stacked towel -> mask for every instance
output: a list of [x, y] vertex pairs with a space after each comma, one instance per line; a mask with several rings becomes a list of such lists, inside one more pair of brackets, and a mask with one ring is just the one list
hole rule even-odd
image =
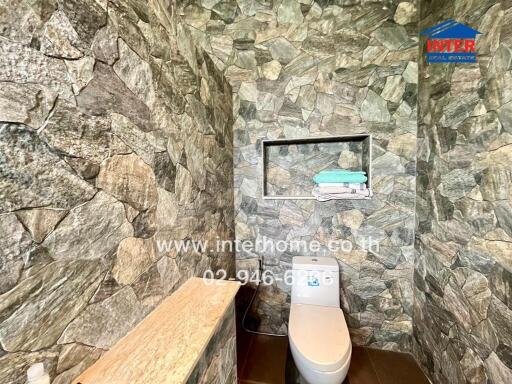
[[368, 191], [365, 183], [320, 183], [316, 185], [319, 192], [328, 194], [333, 193], [350, 193], [355, 194], [359, 193], [364, 194]]
[[332, 169], [328, 170], [324, 170], [314, 176], [314, 180], [316, 184], [325, 183], [365, 183], [367, 180], [366, 172], [362, 171], [350, 171], [342, 169]]
[[371, 196], [371, 194], [366, 185], [367, 177], [366, 172], [360, 171], [350, 171], [342, 169], [332, 169], [322, 171], [314, 176], [314, 180], [317, 185], [313, 190], [313, 195], [320, 201], [325, 201], [333, 199], [358, 199]]

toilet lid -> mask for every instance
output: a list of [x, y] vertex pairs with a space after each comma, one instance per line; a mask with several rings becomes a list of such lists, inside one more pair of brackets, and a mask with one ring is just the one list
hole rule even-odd
[[296, 349], [311, 365], [313, 369], [324, 372], [337, 370], [343, 365], [350, 356], [351, 346], [350, 336], [341, 308], [299, 304], [292, 304], [291, 307], [289, 325], [289, 337]]

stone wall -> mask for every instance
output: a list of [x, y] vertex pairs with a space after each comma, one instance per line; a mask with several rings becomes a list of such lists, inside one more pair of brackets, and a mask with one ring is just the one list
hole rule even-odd
[[224, 316], [202, 355], [190, 376], [186, 384], [237, 384], [237, 367], [236, 344], [236, 333], [235, 304], [233, 303]]
[[[417, 68], [417, 18], [415, 2], [381, 1], [240, 0], [236, 1], [195, 0], [180, 2], [182, 15], [194, 40], [207, 52], [232, 86], [234, 93], [235, 200], [237, 240], [319, 240], [323, 248], [318, 254], [338, 257], [342, 272], [342, 303], [355, 343], [391, 349], [409, 350], [412, 329], [412, 292], [415, 182]], [[333, 136], [368, 132], [373, 135], [373, 198], [369, 200], [320, 203], [312, 201], [262, 199], [260, 144], [262, 139]], [[260, 330], [285, 333], [289, 309], [289, 287], [281, 282], [258, 292], [257, 311], [261, 320]], [[237, 269], [257, 269], [257, 257], [263, 257], [264, 267], [280, 278], [291, 265], [292, 257], [298, 253], [269, 251], [255, 253], [237, 252]], [[328, 253], [325, 246], [332, 239], [346, 239], [356, 245], [352, 252]], [[369, 252], [361, 248], [362, 240], [369, 237], [380, 244], [379, 252]], [[283, 183], [290, 182], [290, 170], [282, 166], [276, 171]], [[348, 153], [338, 159], [342, 166], [349, 165], [353, 156]]]
[[512, 303], [511, 294], [512, 272], [512, 87], [512, 6], [511, 2], [457, 0], [448, 2], [421, 1], [421, 28], [430, 27], [451, 17], [484, 33], [477, 40], [478, 64], [420, 64], [417, 201], [417, 210], [414, 328], [414, 352], [435, 384], [486, 383], [500, 384], [512, 382]]
[[97, 359], [168, 295], [191, 276], [200, 275], [208, 268], [234, 271], [233, 253], [179, 252], [159, 246], [157, 241], [187, 239], [234, 239], [232, 119], [231, 88], [211, 60], [184, 37], [177, 38], [180, 28], [169, 5], [162, 0], [145, 1], [125, 0], [38, 1], [0, 1], [0, 280], [0, 383], [24, 383], [27, 366], [35, 362], [45, 362], [55, 384], [67, 383]]

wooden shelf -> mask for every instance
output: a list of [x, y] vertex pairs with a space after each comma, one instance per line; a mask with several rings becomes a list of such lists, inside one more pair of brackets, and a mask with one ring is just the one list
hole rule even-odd
[[211, 338], [217, 330], [224, 315], [233, 303], [240, 283], [220, 280], [207, 280], [194, 277], [189, 280], [163, 302], [110, 350], [105, 353], [99, 360], [72, 382], [72, 384], [172, 384], [185, 383], [204, 352]]

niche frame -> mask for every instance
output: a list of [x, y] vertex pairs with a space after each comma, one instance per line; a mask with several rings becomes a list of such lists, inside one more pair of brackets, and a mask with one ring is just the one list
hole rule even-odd
[[[370, 197], [361, 197], [353, 200], [368, 200], [372, 198], [372, 183], [371, 179], [372, 173], [371, 167], [372, 161], [372, 134], [358, 134], [330, 136], [276, 139], [267, 139], [261, 140], [261, 162], [262, 198], [265, 200], [318, 200], [313, 196], [291, 196], [269, 195], [267, 189], [267, 171], [268, 163], [267, 159], [268, 149], [271, 146], [296, 145], [303, 145], [321, 143], [333, 143], [362, 142], [362, 170], [367, 172], [367, 187], [370, 191]], [[346, 201], [349, 199], [338, 199]]]

